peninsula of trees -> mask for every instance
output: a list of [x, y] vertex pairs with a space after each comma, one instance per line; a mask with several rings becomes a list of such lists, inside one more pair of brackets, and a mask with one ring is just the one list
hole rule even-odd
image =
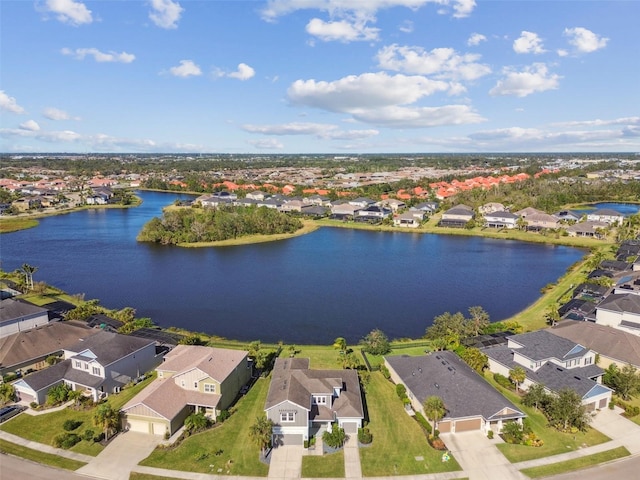
[[146, 223], [137, 237], [138, 241], [166, 244], [178, 244], [222, 241], [250, 235], [260, 234], [265, 235], [288, 234], [294, 233], [303, 226], [301, 220], [273, 209], [249, 207], [222, 207], [214, 209], [184, 208], [176, 210], [169, 210], [164, 212], [162, 218], [156, 217]]

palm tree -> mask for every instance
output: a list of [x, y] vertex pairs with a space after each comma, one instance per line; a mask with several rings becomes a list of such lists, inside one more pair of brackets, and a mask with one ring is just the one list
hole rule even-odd
[[25, 282], [28, 289], [33, 289], [33, 274], [39, 269], [36, 267], [26, 263], [22, 265], [21, 270], [23, 274], [24, 272], [25, 278]]
[[423, 406], [426, 416], [433, 421], [433, 428], [432, 432], [434, 436], [435, 435], [437, 423], [446, 413], [446, 408], [443, 401], [440, 397], [436, 396], [429, 396], [424, 402]]
[[333, 347], [341, 352], [339, 353], [341, 354], [345, 354], [347, 349], [347, 343], [345, 338], [343, 337], [339, 337], [334, 340]]
[[72, 390], [68, 392], [67, 397], [68, 400], [74, 400], [74, 404], [77, 408], [80, 404], [80, 401], [84, 394], [82, 390]]
[[119, 411], [113, 408], [110, 403], [106, 402], [98, 406], [94, 412], [93, 417], [94, 425], [102, 428], [105, 435], [105, 440], [108, 440], [110, 431], [117, 429], [119, 422]]
[[264, 416], [256, 418], [256, 422], [251, 426], [249, 435], [260, 448], [263, 458], [267, 447], [270, 445], [274, 426], [273, 421]]
[[511, 381], [515, 384], [516, 391], [519, 391], [519, 386], [525, 381], [526, 377], [526, 372], [523, 367], [517, 366], [509, 371], [509, 377]]

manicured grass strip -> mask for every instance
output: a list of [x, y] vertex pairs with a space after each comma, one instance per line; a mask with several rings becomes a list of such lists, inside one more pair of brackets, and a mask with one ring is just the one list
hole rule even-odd
[[[93, 415], [95, 407], [84, 410], [76, 410], [72, 408], [66, 408], [62, 410], [41, 415], [33, 416], [23, 413], [2, 424], [0, 429], [29, 440], [48, 445], [52, 445], [53, 437], [64, 432], [63, 425], [66, 420], [74, 420], [83, 422], [74, 433], [82, 434], [86, 429], [92, 429], [96, 434], [101, 432], [101, 428], [93, 426]], [[132, 387], [126, 388], [117, 394], [113, 394], [108, 397], [109, 402], [115, 409], [119, 409], [152, 381], [155, 375], [150, 378]], [[105, 448], [99, 443], [83, 440], [70, 449], [70, 451], [95, 456]]]
[[87, 464], [83, 462], [35, 450], [19, 445], [0, 439], [0, 452], [2, 453], [19, 457], [38, 463], [45, 464], [50, 466], [74, 471]]
[[359, 449], [363, 476], [382, 476], [413, 475], [446, 472], [461, 470], [454, 458], [444, 464], [441, 459], [442, 452], [436, 451], [430, 447], [423, 432], [417, 422], [405, 412], [404, 406], [396, 394], [394, 385], [385, 379], [380, 372], [372, 372], [371, 380], [367, 387], [366, 399], [370, 422], [368, 426], [373, 436], [372, 446]]
[[520, 471], [531, 478], [539, 478], [585, 469], [603, 463], [628, 456], [631, 454], [625, 447], [619, 447], [614, 449], [570, 460], [537, 467], [528, 468]]
[[264, 405], [269, 385], [270, 379], [261, 378], [253, 386], [247, 394], [236, 405], [236, 412], [221, 425], [188, 438], [175, 448], [158, 448], [146, 459], [139, 463], [145, 466], [212, 474], [251, 476], [267, 476], [269, 467], [259, 461], [259, 449], [249, 436], [250, 427], [255, 423], [256, 418], [264, 414]]
[[173, 480], [173, 477], [158, 476], [150, 474], [131, 472], [129, 478], [129, 480]]
[[302, 477], [309, 478], [345, 478], [344, 452], [341, 450], [333, 454], [318, 456], [302, 456]]

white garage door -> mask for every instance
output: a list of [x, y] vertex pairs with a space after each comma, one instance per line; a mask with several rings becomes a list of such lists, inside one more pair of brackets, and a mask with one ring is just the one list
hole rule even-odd
[[164, 435], [167, 430], [167, 426], [163, 423], [159, 423], [155, 422], [151, 424], [152, 426], [152, 433], [155, 435], [164, 436]]
[[150, 428], [149, 423], [148, 421], [140, 420], [128, 420], [127, 423], [129, 430], [134, 432], [149, 433], [150, 433]]

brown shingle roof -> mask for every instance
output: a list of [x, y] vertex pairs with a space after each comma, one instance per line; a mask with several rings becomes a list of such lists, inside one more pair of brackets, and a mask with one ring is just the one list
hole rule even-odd
[[158, 368], [158, 370], [173, 372], [183, 372], [198, 368], [215, 380], [222, 382], [243, 360], [249, 353], [245, 351], [200, 346], [178, 345], [170, 353], [165, 356], [165, 360]]

